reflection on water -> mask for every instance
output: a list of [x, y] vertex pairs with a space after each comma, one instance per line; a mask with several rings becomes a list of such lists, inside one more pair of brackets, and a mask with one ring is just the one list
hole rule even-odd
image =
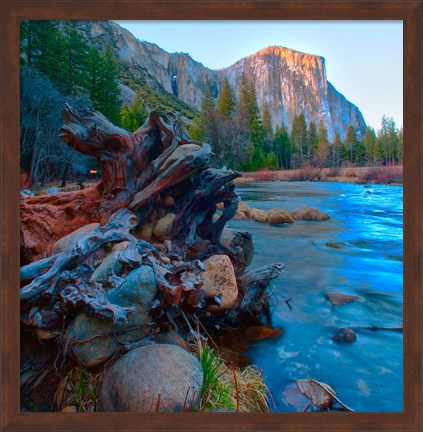
[[[402, 411], [403, 390], [402, 369], [402, 333], [381, 330], [375, 331], [368, 327], [402, 327], [403, 255], [402, 187], [378, 185], [367, 186], [344, 183], [268, 182], [247, 183], [238, 188], [241, 198], [250, 205], [261, 209], [280, 208], [291, 210], [295, 208], [310, 206], [329, 213], [332, 219], [322, 222], [298, 221], [291, 225], [272, 226], [252, 221], [230, 221], [231, 228], [248, 231], [253, 235], [255, 247], [254, 267], [279, 261], [286, 265], [285, 273], [272, 282], [275, 300], [273, 310], [273, 325], [284, 328], [283, 337], [276, 341], [263, 341], [250, 348], [249, 353], [253, 362], [262, 368], [274, 400], [274, 411], [295, 411], [294, 407], [284, 399], [284, 389], [296, 379], [311, 378], [325, 382], [333, 387], [342, 401], [357, 411], [384, 412]], [[333, 307], [325, 297], [325, 292], [336, 291], [360, 296], [362, 301]], [[351, 327], [357, 334], [357, 341], [352, 344], [340, 345], [332, 341], [332, 337], [340, 327]], [[291, 297], [292, 312], [283, 301]]]

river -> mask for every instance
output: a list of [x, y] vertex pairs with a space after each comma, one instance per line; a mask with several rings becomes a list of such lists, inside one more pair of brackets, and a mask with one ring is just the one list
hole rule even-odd
[[[249, 220], [231, 221], [230, 228], [251, 232], [254, 241], [255, 253], [251, 267], [280, 262], [286, 266], [283, 274], [271, 283], [274, 296], [272, 304], [272, 325], [282, 328], [283, 334], [279, 339], [256, 342], [247, 352], [253, 363], [261, 367], [271, 394], [273, 411], [295, 411], [286, 396], [285, 389], [297, 379], [315, 379], [329, 384], [344, 403], [359, 412], [397, 412], [403, 410], [403, 334], [395, 331], [371, 330], [371, 326], [390, 328], [402, 327], [403, 299], [403, 188], [399, 186], [373, 185], [368, 186], [345, 183], [303, 182], [256, 182], [240, 185], [237, 192], [248, 205], [262, 209], [279, 208], [288, 210], [309, 206], [330, 213], [331, 220], [319, 222], [298, 221], [293, 224], [273, 226]], [[361, 301], [334, 307], [326, 298], [325, 293], [334, 291], [361, 296]], [[349, 344], [338, 344], [331, 338], [341, 326], [352, 328], [357, 334], [356, 342]], [[285, 300], [290, 299], [291, 311]], [[341, 248], [334, 248], [333, 242]]]

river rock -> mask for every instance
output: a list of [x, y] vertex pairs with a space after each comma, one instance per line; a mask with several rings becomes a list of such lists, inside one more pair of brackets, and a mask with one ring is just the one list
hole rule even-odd
[[246, 217], [250, 218], [250, 212], [252, 208], [249, 205], [242, 201], [241, 200], [238, 204], [238, 211], [244, 213]]
[[203, 282], [203, 286], [206, 293], [206, 297], [211, 298], [216, 296], [220, 296], [220, 305], [210, 305], [207, 310], [214, 311], [222, 311], [230, 309], [235, 305], [238, 295], [238, 289], [234, 269], [230, 259], [227, 255], [215, 255], [203, 261], [206, 271], [201, 273], [201, 277]]
[[109, 277], [114, 274], [119, 275], [122, 273], [124, 267], [119, 257], [120, 251], [114, 251], [104, 258], [100, 265], [96, 268], [91, 277], [90, 280], [91, 283], [97, 283], [102, 284], [105, 288], [109, 283]]
[[62, 409], [61, 412], [68, 413], [76, 413], [77, 411], [77, 407], [73, 405], [69, 406], [67, 406]]
[[245, 213], [241, 211], [238, 210], [234, 216], [233, 219], [236, 220], [243, 220], [247, 219], [247, 217]]
[[330, 215], [327, 213], [311, 207], [305, 207], [307, 208], [300, 209], [296, 209], [292, 211], [291, 212], [291, 216], [296, 220], [317, 221], [321, 221], [330, 219]]
[[144, 224], [139, 231], [139, 238], [146, 241], [150, 242], [153, 234], [154, 224], [151, 222]]
[[168, 195], [164, 197], [162, 206], [166, 208], [172, 207], [175, 203], [175, 201], [173, 197], [169, 195]]
[[268, 214], [264, 210], [253, 208], [251, 208], [250, 211], [250, 218], [258, 222], [260, 222], [264, 223], [268, 222]]
[[154, 229], [154, 233], [155, 237], [161, 239], [171, 234], [173, 230], [173, 223], [176, 216], [174, 213], [168, 213], [163, 217], [159, 219]]
[[356, 341], [357, 339], [356, 333], [351, 329], [349, 328], [340, 328], [333, 337], [333, 341], [340, 343], [352, 343]]
[[97, 412], [155, 412], [157, 405], [160, 412], [181, 412], [185, 406], [190, 407], [193, 401], [193, 408], [198, 408], [200, 403], [203, 381], [203, 371], [199, 360], [191, 354], [175, 345], [153, 344], [134, 349], [116, 361], [104, 375], [99, 390]]
[[[135, 306], [137, 309], [129, 315], [128, 322], [124, 324], [113, 324], [111, 320], [96, 316], [88, 316], [83, 312], [79, 312], [74, 320], [67, 329], [67, 335], [70, 339], [76, 359], [81, 365], [87, 368], [95, 367], [110, 358], [121, 347], [112, 333], [119, 330], [119, 339], [123, 342], [132, 342], [140, 339], [148, 334], [151, 317], [149, 313], [152, 303], [157, 294], [157, 286], [153, 269], [148, 266], [141, 266], [128, 274], [125, 282], [119, 287], [108, 290], [108, 297], [110, 302], [125, 307]], [[129, 329], [135, 326], [140, 326], [139, 328]]]
[[82, 236], [91, 232], [101, 225], [98, 223], [93, 223], [84, 226], [74, 231], [56, 242], [52, 247], [52, 255], [58, 254], [69, 247], [75, 240]]
[[129, 241], [124, 241], [117, 243], [113, 246], [112, 251], [112, 252], [126, 250], [129, 244]]
[[281, 209], [271, 209], [267, 211], [268, 219], [268, 223], [273, 225], [285, 223], [292, 223], [296, 221], [294, 219], [289, 212]]
[[331, 303], [332, 304], [336, 306], [342, 305], [354, 302], [362, 299], [361, 297], [354, 295], [341, 293], [339, 292], [333, 292], [329, 293], [324, 294], [326, 297]]

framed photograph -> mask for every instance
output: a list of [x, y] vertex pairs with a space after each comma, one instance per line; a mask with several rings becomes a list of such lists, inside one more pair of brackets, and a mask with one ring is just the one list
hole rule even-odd
[[217, 430], [391, 430], [416, 431], [422, 428], [422, 199], [423, 195], [422, 64], [422, 0], [340, 1], [196, 1], [192, 0], [54, 1], [3, 0], [1, 20], [1, 378], [1, 430], [134, 430]]

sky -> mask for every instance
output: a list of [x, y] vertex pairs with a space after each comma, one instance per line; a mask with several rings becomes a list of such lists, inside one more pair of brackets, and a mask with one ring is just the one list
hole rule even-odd
[[227, 67], [244, 57], [252, 54], [267, 46], [278, 45], [311, 54], [323, 56], [326, 61], [327, 77], [337, 90], [360, 109], [367, 124], [376, 130], [380, 128], [382, 114], [394, 118], [398, 127], [403, 126], [403, 21], [115, 21], [120, 25], [130, 31], [137, 39], [155, 43], [168, 52], [182, 52], [189, 53], [193, 59], [212, 69]]

